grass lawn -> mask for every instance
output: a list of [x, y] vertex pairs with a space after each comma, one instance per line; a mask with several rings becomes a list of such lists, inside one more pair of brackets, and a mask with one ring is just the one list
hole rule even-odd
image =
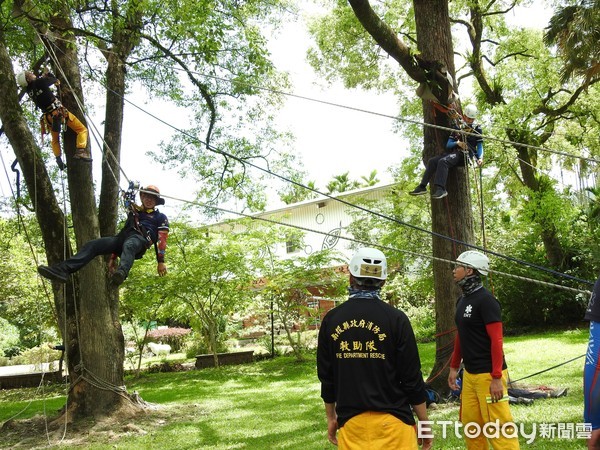
[[[157, 405], [156, 409], [124, 421], [115, 420], [80, 426], [61, 427], [48, 432], [17, 433], [9, 424], [0, 431], [0, 448], [165, 449], [335, 449], [326, 439], [326, 424], [314, 358], [311, 354], [305, 362], [299, 363], [288, 357], [239, 366], [171, 373], [146, 374], [137, 380], [126, 380], [128, 392], [138, 391], [144, 400]], [[584, 441], [574, 439], [574, 430], [568, 424], [565, 438], [539, 438], [540, 423], [557, 423], [578, 424], [582, 422], [582, 377], [583, 357], [573, 362], [523, 381], [527, 384], [568, 387], [568, 396], [550, 400], [536, 400], [532, 406], [512, 405], [515, 423], [523, 425], [528, 434], [536, 424], [539, 436], [529, 445], [521, 438], [522, 448], [555, 450], [584, 448]], [[548, 333], [505, 338], [505, 350], [511, 378], [518, 379], [583, 354], [587, 344], [587, 329], [583, 327], [579, 330]], [[17, 413], [16, 421], [33, 418], [39, 429], [45, 430], [44, 420], [49, 420], [64, 403], [64, 386], [46, 386], [44, 393], [31, 389], [0, 391], [0, 422], [4, 423]], [[455, 437], [453, 428], [449, 428], [446, 439], [441, 439], [442, 425], [435, 425], [435, 449], [465, 449], [462, 439]], [[458, 416], [458, 404], [442, 404], [429, 412], [432, 421], [455, 421]], [[425, 374], [433, 366], [434, 344], [421, 344], [420, 349]]]

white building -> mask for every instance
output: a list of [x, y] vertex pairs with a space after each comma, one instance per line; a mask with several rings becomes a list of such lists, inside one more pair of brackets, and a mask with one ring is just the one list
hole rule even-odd
[[[354, 218], [349, 212], [358, 210], [351, 205], [357, 204], [362, 200], [383, 200], [396, 184], [388, 184], [358, 189], [330, 195], [332, 198], [324, 196], [251, 215], [256, 219], [289, 225], [291, 230], [301, 230], [304, 234], [304, 240], [302, 248], [293, 240], [281, 243], [276, 250], [276, 255], [281, 258], [291, 257], [299, 255], [308, 255], [316, 251], [333, 248], [340, 252], [345, 258], [350, 258], [353, 252], [352, 247], [356, 248], [356, 244], [343, 237], [353, 238], [346, 230]], [[231, 222], [222, 222], [212, 226], [211, 228], [226, 231], [244, 231]]]

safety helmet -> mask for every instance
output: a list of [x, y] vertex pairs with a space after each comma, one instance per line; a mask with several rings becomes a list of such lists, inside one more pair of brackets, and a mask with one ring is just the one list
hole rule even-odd
[[472, 268], [476, 270], [483, 275], [487, 275], [489, 268], [489, 258], [481, 252], [475, 251], [469, 250], [471, 251], [466, 251], [460, 254], [456, 260], [459, 263], [463, 264], [468, 267]]
[[466, 117], [471, 119], [475, 119], [477, 117], [478, 113], [477, 107], [474, 105], [468, 105], [464, 108], [463, 112]]
[[380, 250], [373, 248], [365, 247], [360, 249], [354, 254], [349, 263], [349, 272], [356, 278], [370, 278], [380, 280], [386, 280], [387, 276], [387, 261], [385, 255]]
[[[164, 198], [160, 197], [160, 193], [159, 188], [154, 185], [148, 185], [141, 190], [144, 191], [150, 191], [156, 193], [155, 198], [156, 196], [156, 204], [158, 205], [162, 205], [166, 204]], [[146, 192], [140, 192], [141, 195], [143, 193], [149, 195], [153, 195]]]
[[27, 78], [26, 74], [28, 73], [25, 71], [18, 73], [16, 77], [16, 80], [19, 86], [24, 88], [28, 86]]

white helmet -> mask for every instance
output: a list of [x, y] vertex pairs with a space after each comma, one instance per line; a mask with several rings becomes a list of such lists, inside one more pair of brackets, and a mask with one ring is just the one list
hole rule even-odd
[[360, 249], [354, 254], [349, 263], [349, 272], [356, 278], [369, 278], [381, 280], [386, 280], [387, 276], [387, 261], [385, 255], [380, 250], [373, 248], [366, 247]]
[[17, 74], [16, 79], [18, 85], [24, 88], [28, 86], [27, 78], [26, 76], [26, 72], [24, 71]]
[[471, 119], [475, 119], [478, 115], [478, 111], [475, 105], [468, 105], [464, 108], [463, 112], [466, 117]]
[[489, 268], [489, 258], [481, 252], [475, 251], [465, 251], [459, 255], [456, 261], [463, 264], [468, 267], [475, 269], [483, 275], [487, 275]]

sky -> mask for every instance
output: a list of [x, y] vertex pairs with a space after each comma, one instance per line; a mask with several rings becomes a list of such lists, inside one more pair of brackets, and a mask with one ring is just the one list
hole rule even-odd
[[[315, 181], [319, 190], [325, 190], [325, 185], [336, 175], [349, 172], [350, 178], [357, 180], [376, 169], [382, 183], [391, 182], [390, 167], [396, 165], [407, 155], [406, 142], [400, 135], [393, 132], [394, 120], [389, 118], [288, 96], [285, 105], [278, 115], [277, 123], [282, 129], [291, 131], [296, 137], [296, 149], [301, 156], [310, 179]], [[357, 89], [347, 90], [339, 82], [328, 86], [317, 76], [306, 61], [306, 52], [311, 42], [302, 20], [289, 24], [268, 43], [272, 57], [279, 70], [290, 73], [293, 94], [395, 117], [398, 111], [395, 96], [382, 95]], [[193, 200], [195, 184], [181, 180], [177, 172], [166, 170], [148, 156], [147, 151], [158, 150], [159, 142], [168, 140], [174, 130], [127, 103], [125, 110], [122, 168], [130, 179], [146, 184], [157, 184], [165, 195]], [[145, 95], [135, 94], [128, 99], [141, 108], [148, 110], [166, 122], [175, 125], [181, 114], [176, 108], [164, 103], [159, 106], [145, 103]], [[543, 28], [552, 12], [547, 10], [519, 8], [511, 17], [516, 25]], [[99, 143], [92, 141], [94, 161], [94, 178], [99, 184], [101, 157]], [[94, 127], [101, 128], [102, 114], [92, 116], [90, 135], [93, 140]], [[8, 167], [15, 155], [3, 144], [1, 151]], [[11, 196], [5, 176], [0, 183], [0, 195]], [[181, 206], [168, 201], [164, 211], [177, 214]], [[269, 203], [275, 208], [279, 204], [276, 198]], [[96, 105], [96, 112], [101, 113], [101, 105]], [[14, 182], [14, 174], [9, 173], [9, 178]], [[121, 187], [127, 186], [123, 179]], [[45, 142], [49, 146], [49, 136]]]

